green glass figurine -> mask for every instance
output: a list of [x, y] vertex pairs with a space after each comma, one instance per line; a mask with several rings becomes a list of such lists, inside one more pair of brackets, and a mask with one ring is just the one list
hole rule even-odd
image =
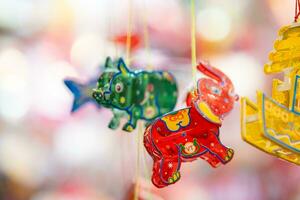
[[[150, 72], [141, 70], [137, 71], [132, 71], [127, 68], [122, 58], [120, 58], [116, 68], [113, 63], [109, 64], [109, 58], [107, 59], [108, 64], [103, 74], [102, 73], [98, 81], [97, 89], [94, 90], [93, 96], [98, 103], [103, 107], [114, 108], [113, 112], [117, 110], [124, 111], [128, 114], [129, 121], [124, 125], [123, 130], [130, 132], [135, 129], [138, 119], [142, 119], [150, 122], [157, 117], [173, 110], [176, 104], [177, 98], [177, 85], [175, 79], [170, 73], [163, 71], [154, 71]], [[119, 124], [120, 114], [114, 116], [109, 126], [112, 128], [116, 128]]]

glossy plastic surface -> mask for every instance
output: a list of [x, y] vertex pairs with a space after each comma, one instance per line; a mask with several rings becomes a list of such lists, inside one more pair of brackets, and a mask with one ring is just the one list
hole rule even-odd
[[140, 119], [146, 120], [148, 122], [164, 114], [173, 110], [177, 101], [177, 85], [175, 79], [169, 72], [161, 71], [142, 71], [144, 70], [136, 71], [130, 70], [124, 63], [123, 59], [119, 59], [117, 67], [113, 72], [106, 72], [101, 75], [98, 81], [98, 85], [93, 94], [93, 96], [97, 102], [101, 105], [119, 110], [127, 113], [129, 118], [127, 123], [123, 126], [123, 130], [130, 132], [136, 128], [137, 121]]
[[[222, 122], [222, 118], [233, 108], [234, 101], [238, 98], [233, 92], [233, 86], [228, 77], [215, 68], [204, 64], [199, 64], [197, 69], [213, 79], [203, 78], [198, 81], [197, 91], [188, 94], [187, 99], [187, 103], [189, 107], [169, 113], [157, 119], [150, 125], [147, 128], [144, 135], [144, 146], [153, 159], [153, 170], [152, 181], [155, 186], [160, 188], [165, 187], [176, 182], [180, 179], [180, 167], [183, 162], [190, 162], [200, 158], [204, 159], [213, 167], [228, 163], [232, 159], [234, 152], [232, 149], [226, 147], [219, 141], [219, 128]], [[224, 98], [229, 100], [224, 102]]]
[[270, 55], [270, 63], [266, 64], [264, 68], [266, 74], [275, 73], [284, 73], [284, 80], [275, 79], [273, 80], [272, 91], [272, 97], [268, 97], [268, 96], [259, 91], [257, 94], [257, 105], [245, 97], [242, 98], [241, 115], [242, 138], [247, 142], [259, 149], [272, 155], [290, 162], [300, 165], [300, 61], [300, 50], [299, 46], [300, 42], [300, 27], [298, 23], [297, 23], [281, 28], [279, 32], [279, 38], [275, 41], [274, 50]]

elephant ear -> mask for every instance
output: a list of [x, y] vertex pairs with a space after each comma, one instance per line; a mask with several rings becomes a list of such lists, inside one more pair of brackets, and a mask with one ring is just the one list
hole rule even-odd
[[197, 67], [198, 70], [204, 74], [217, 81], [224, 89], [228, 91], [231, 87], [232, 91], [234, 88], [232, 82], [227, 75], [226, 76], [223, 72], [216, 68], [209, 65], [206, 65], [202, 63], [199, 63], [199, 65]]
[[212, 67], [208, 65], [202, 64], [204, 63], [200, 63], [197, 65], [197, 69], [204, 74], [209, 77], [219, 82], [223, 81], [221, 76], [218, 72], [221, 72], [215, 68]]
[[123, 59], [121, 58], [120, 57], [118, 64], [118, 70], [124, 75], [128, 74], [129, 72], [130, 74], [130, 71], [127, 67]]

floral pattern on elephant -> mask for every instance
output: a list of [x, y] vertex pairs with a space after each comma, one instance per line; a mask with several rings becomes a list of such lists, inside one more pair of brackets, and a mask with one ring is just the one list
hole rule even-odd
[[189, 113], [189, 109], [184, 109], [182, 110], [178, 110], [180, 111], [173, 113], [175, 114], [171, 114], [161, 117], [162, 121], [164, 121], [168, 129], [168, 130], [172, 131], [176, 131], [182, 127], [185, 127], [189, 125], [190, 121]]

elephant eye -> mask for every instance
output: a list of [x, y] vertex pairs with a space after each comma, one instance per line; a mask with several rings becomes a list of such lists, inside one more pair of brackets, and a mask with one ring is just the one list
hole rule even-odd
[[115, 90], [117, 93], [121, 93], [123, 90], [123, 84], [121, 83], [117, 83], [115, 86]]
[[221, 90], [219, 88], [212, 86], [211, 88], [211, 92], [218, 95], [221, 95]]

